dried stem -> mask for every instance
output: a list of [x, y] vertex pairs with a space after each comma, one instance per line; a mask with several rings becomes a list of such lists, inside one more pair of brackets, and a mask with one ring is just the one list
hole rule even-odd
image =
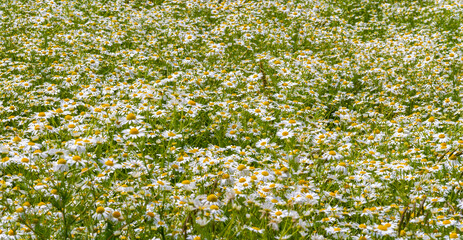
[[402, 229], [402, 225], [404, 222], [405, 216], [408, 210], [408, 205], [404, 210], [402, 214], [401, 213], [401, 218], [398, 225], [398, 234], [400, 237], [400, 233]]

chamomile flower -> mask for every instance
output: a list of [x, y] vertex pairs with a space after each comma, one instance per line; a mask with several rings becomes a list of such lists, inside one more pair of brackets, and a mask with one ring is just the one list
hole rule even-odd
[[265, 229], [261, 229], [257, 227], [253, 227], [247, 226], [245, 228], [252, 232], [261, 234], [263, 233]]
[[60, 171], [64, 172], [69, 170], [69, 167], [66, 160], [62, 158], [59, 159], [59, 160], [54, 163], [54, 168], [53, 166], [54, 171]]
[[135, 127], [131, 127], [128, 129], [126, 129], [121, 132], [124, 134], [125, 139], [132, 139], [139, 138], [145, 136], [145, 132], [146, 130], [145, 128]]
[[174, 131], [170, 130], [166, 130], [168, 131], [164, 131], [162, 134], [163, 137], [169, 140], [173, 139], [177, 139], [182, 138], [182, 134], [179, 134]]
[[396, 224], [395, 223], [391, 223], [385, 222], [387, 223], [378, 224], [374, 226], [374, 232], [379, 236], [395, 236], [396, 233], [395, 228]]
[[107, 159], [102, 159], [99, 161], [103, 164], [103, 168], [107, 170], [114, 170], [122, 168], [122, 165], [117, 163], [114, 158], [109, 158]]
[[268, 148], [270, 145], [270, 139], [268, 138], [264, 138], [266, 139], [262, 139], [257, 142], [256, 145], [257, 148], [264, 149]]
[[101, 207], [103, 206], [98, 206], [95, 210], [94, 214], [92, 215], [93, 219], [98, 220], [103, 220], [107, 219], [111, 216], [111, 212], [109, 208]]
[[277, 136], [281, 139], [285, 139], [290, 138], [294, 136], [294, 132], [290, 129], [286, 128], [282, 128], [284, 129], [280, 129], [277, 133]]
[[322, 157], [325, 159], [330, 160], [335, 159], [333, 160], [338, 160], [343, 158], [343, 156], [336, 151], [332, 150], [329, 151], [324, 153]]
[[122, 125], [127, 124], [135, 125], [140, 123], [143, 122], [144, 117], [142, 116], [137, 115], [133, 113], [129, 113], [124, 117], [120, 120], [120, 121]]
[[434, 141], [439, 142], [437, 143], [449, 142], [450, 140], [450, 138], [444, 133], [437, 133], [433, 135]]
[[74, 166], [81, 167], [85, 167], [88, 161], [84, 159], [82, 159], [82, 157], [78, 155], [70, 155], [72, 156], [66, 155], [64, 158], [67, 162], [69, 165]]
[[277, 209], [273, 211], [270, 214], [271, 217], [274, 218], [279, 219], [284, 218], [288, 216], [288, 212], [287, 210], [283, 210]]

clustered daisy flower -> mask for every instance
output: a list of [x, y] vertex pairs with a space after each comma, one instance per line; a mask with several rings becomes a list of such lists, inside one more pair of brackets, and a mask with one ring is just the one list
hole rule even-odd
[[278, 1], [166, 0], [162, 1], [72, 0], [64, 1], [39, 0], [35, 1], [2, 1], [0, 12], [0, 239], [362, 239], [461, 239], [463, 234], [463, 179], [463, 123], [462, 110], [463, 50], [462, 3], [458, 1], [372, 1], [346, 0]]

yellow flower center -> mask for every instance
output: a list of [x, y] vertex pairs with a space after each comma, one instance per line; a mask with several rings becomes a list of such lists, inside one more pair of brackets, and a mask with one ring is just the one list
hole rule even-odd
[[247, 168], [246, 167], [246, 166], [241, 164], [241, 166], [240, 164], [237, 168], [237, 170], [241, 171]]
[[98, 207], [97, 206], [96, 213], [101, 214], [105, 212], [105, 211], [104, 207]]
[[218, 197], [214, 194], [210, 194], [207, 198], [207, 201], [212, 202], [217, 202], [218, 201]]
[[132, 113], [130, 113], [126, 116], [126, 120], [135, 120], [136, 119], [136, 115]]
[[115, 218], [119, 218], [121, 215], [121, 213], [117, 211], [113, 212], [112, 216]]
[[137, 128], [133, 128], [131, 129], [130, 130], [130, 134], [134, 135], [139, 134], [139, 132]]
[[384, 225], [378, 225], [378, 229], [383, 231], [387, 231], [388, 229], [388, 227]]

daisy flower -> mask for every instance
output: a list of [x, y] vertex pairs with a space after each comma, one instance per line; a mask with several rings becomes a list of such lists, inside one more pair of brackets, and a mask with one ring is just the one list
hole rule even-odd
[[126, 115], [128, 116], [123, 117], [120, 121], [122, 125], [127, 124], [141, 124], [139, 123], [143, 122], [144, 117], [142, 116], [137, 116], [137, 115], [133, 113], [130, 113]]
[[286, 218], [284, 217], [288, 216], [288, 211], [286, 210], [281, 210], [277, 209], [273, 211], [269, 214], [274, 218], [280, 219], [282, 218]]
[[166, 132], [165, 130], [162, 134], [163, 137], [169, 140], [173, 139], [177, 139], [182, 137], [182, 135], [174, 132], [175, 131], [168, 130]]
[[75, 155], [73, 156], [66, 156], [64, 157], [68, 164], [72, 166], [85, 167], [85, 166], [87, 163], [87, 161], [82, 159], [79, 155]]
[[343, 158], [343, 156], [337, 152], [333, 150], [329, 151], [323, 154], [322, 158], [327, 160], [331, 160], [333, 159], [338, 160]]
[[286, 128], [282, 128], [284, 129], [280, 129], [277, 133], [277, 135], [280, 139], [284, 139], [291, 138], [293, 135], [294, 137], [294, 132], [290, 129]]
[[256, 147], [262, 149], [267, 149], [265, 148], [269, 147], [270, 143], [269, 145], [270, 139], [268, 138], [263, 139], [259, 140], [256, 144]]
[[138, 138], [141, 137], [145, 136], [145, 128], [136, 127], [132, 127], [130, 128], [122, 131], [122, 134], [123, 132], [125, 138], [128, 139]]
[[381, 224], [375, 225], [374, 230], [375, 233], [380, 236], [395, 236], [396, 232], [396, 224], [387, 223], [383, 223]]
[[111, 216], [111, 212], [103, 207], [100, 206], [95, 209], [95, 213], [92, 215], [93, 219], [98, 220], [102, 220], [107, 219]]
[[54, 163], [53, 170], [56, 171], [62, 171], [64, 172], [69, 170], [69, 167], [66, 160], [62, 158], [60, 159], [56, 162]]
[[122, 168], [122, 165], [117, 163], [118, 162], [114, 162], [113, 159], [109, 158], [110, 159], [102, 159], [99, 161], [103, 163], [103, 167], [107, 170], [114, 170]]
[[439, 143], [447, 142], [451, 140], [450, 139], [445, 133], [437, 133], [433, 135], [434, 141], [438, 142]]
[[253, 232], [261, 234], [263, 233], [265, 229], [261, 229], [257, 227], [253, 227], [247, 226], [245, 228]]

